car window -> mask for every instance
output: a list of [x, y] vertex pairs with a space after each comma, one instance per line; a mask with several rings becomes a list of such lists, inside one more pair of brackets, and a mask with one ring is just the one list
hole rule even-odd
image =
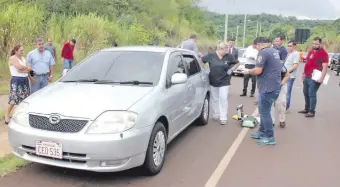
[[123, 51], [100, 51], [84, 59], [80, 64], [76, 66], [67, 73], [60, 81], [72, 81], [82, 79], [93, 79], [113, 81], [121, 82], [126, 81], [131, 81], [152, 82], [155, 86], [159, 81], [161, 72], [163, 65], [164, 57], [164, 53], [157, 52]]
[[243, 54], [244, 56], [245, 49], [241, 49], [239, 50], [238, 51], [238, 57], [242, 58], [243, 56], [244, 58]]
[[193, 55], [183, 54], [183, 58], [184, 60], [187, 64], [188, 72], [188, 76], [191, 76], [196, 74], [200, 72], [200, 68], [198, 63], [196, 59]]
[[171, 83], [171, 78], [173, 74], [178, 73], [187, 73], [182, 57], [180, 53], [172, 53], [169, 58], [169, 61], [167, 69], [167, 85], [169, 86]]

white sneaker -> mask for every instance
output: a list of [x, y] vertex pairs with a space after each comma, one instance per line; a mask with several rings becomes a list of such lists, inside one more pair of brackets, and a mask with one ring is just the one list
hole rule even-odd
[[227, 120], [221, 120], [221, 125], [226, 125], [227, 124]]

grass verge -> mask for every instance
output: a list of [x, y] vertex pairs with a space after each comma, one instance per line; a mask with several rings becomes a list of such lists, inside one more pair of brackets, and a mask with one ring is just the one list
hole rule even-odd
[[0, 122], [3, 118], [4, 120], [4, 111], [1, 107], [0, 109]]
[[30, 162], [25, 161], [25, 160], [17, 158], [17, 157], [10, 153], [10, 154], [5, 155], [5, 156], [0, 158], [0, 177], [4, 177], [4, 176], [14, 172], [18, 169], [27, 165]]

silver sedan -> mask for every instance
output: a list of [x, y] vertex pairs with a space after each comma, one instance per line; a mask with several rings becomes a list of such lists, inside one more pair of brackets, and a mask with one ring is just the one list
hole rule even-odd
[[199, 58], [190, 51], [182, 49], [155, 47], [122, 47], [101, 50], [89, 56], [70, 70], [58, 81], [33, 94], [26, 99], [16, 108], [12, 119], [9, 125], [9, 139], [14, 155], [29, 161], [61, 167], [100, 172], [115, 172], [141, 166], [151, 175], [159, 173], [163, 165], [168, 143], [187, 127], [194, 122], [199, 125], [207, 125], [209, 117], [209, 79]]

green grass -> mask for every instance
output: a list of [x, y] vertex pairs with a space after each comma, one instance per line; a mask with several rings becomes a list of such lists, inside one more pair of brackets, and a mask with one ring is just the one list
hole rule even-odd
[[0, 158], [0, 177], [4, 177], [4, 176], [14, 172], [18, 169], [22, 167], [28, 165], [26, 164], [30, 163], [22, 159], [17, 158], [17, 157], [12, 154], [8, 154], [5, 156]]
[[0, 108], [0, 122], [4, 117], [4, 112], [5, 114], [4, 110], [5, 109]]

